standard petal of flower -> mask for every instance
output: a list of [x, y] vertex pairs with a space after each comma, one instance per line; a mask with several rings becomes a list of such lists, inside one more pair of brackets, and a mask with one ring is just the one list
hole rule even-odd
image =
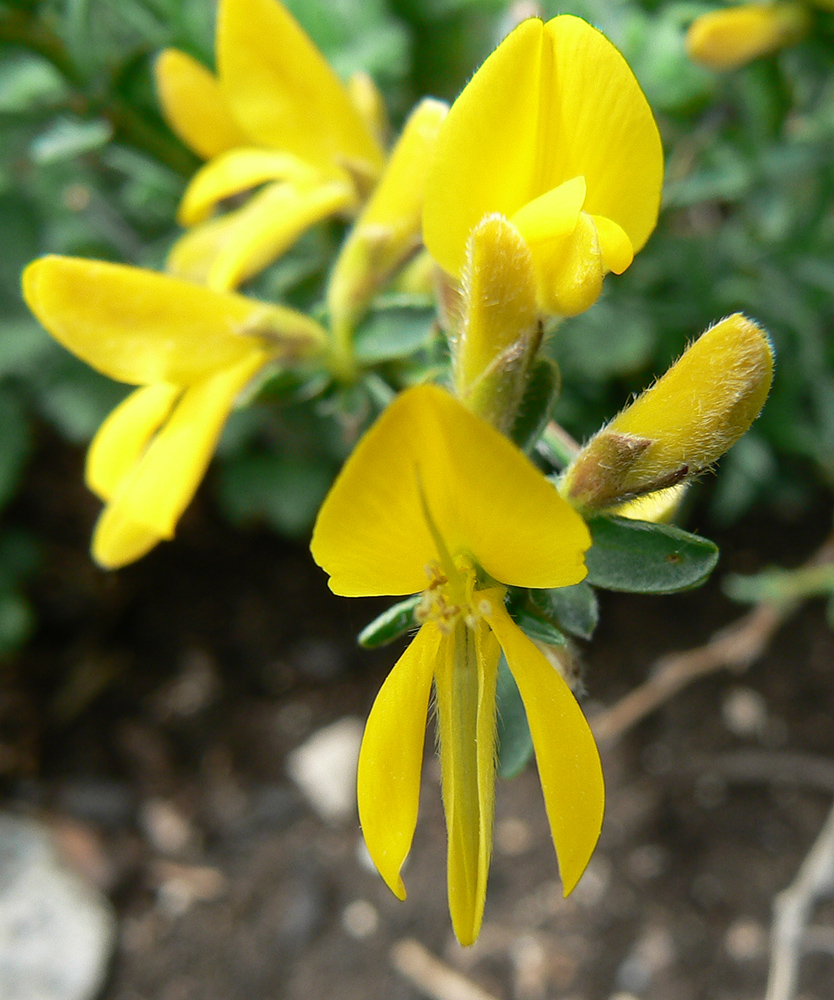
[[325, 171], [354, 162], [375, 176], [384, 162], [384, 154], [351, 100], [347, 90], [296, 21], [277, 0], [222, 0], [218, 13], [217, 55], [220, 80], [236, 118], [260, 145], [293, 153]]
[[162, 51], [154, 65], [154, 75], [163, 114], [174, 132], [201, 158], [210, 159], [234, 147], [249, 145], [251, 141], [236, 122], [215, 76], [199, 62], [184, 52], [173, 48]]
[[410, 849], [417, 820], [427, 712], [440, 634], [434, 625], [424, 625], [388, 676], [375, 701], [366, 726], [359, 757], [357, 781], [359, 815], [365, 841], [371, 857], [384, 880], [399, 899], [407, 895], [399, 872]]
[[317, 222], [353, 207], [354, 193], [345, 182], [334, 181], [312, 186], [281, 182], [268, 185], [256, 194], [241, 208], [195, 226], [174, 243], [166, 265], [171, 273], [205, 285], [216, 291], [228, 291], [260, 272], [294, 243], [304, 231]]
[[145, 525], [131, 520], [126, 516], [122, 507], [108, 504], [101, 513], [94, 530], [91, 546], [91, 552], [95, 561], [104, 569], [116, 569], [129, 564], [141, 558], [153, 549], [163, 539], [160, 535]]
[[437, 659], [435, 690], [442, 774], [442, 789], [448, 836], [448, 859], [447, 863], [449, 906], [456, 937], [463, 946], [470, 945], [476, 940], [481, 926], [492, 845], [495, 772], [495, 696], [499, 654], [498, 642], [482, 620], [473, 630], [460, 620], [452, 633], [442, 638]]
[[401, 393], [359, 443], [320, 509], [311, 547], [315, 560], [331, 575], [330, 589], [345, 596], [415, 593], [425, 587], [424, 565], [439, 557], [425, 518], [422, 494], [442, 538], [451, 553], [466, 552], [495, 579], [507, 584], [543, 588], [574, 584], [586, 576], [583, 556], [591, 540], [586, 525], [521, 451], [495, 429], [465, 409], [457, 400], [437, 386], [422, 385]]
[[601, 828], [604, 809], [604, 782], [597, 748], [587, 721], [563, 678], [511, 619], [503, 605], [494, 604], [492, 613], [486, 617], [503, 650], [522, 697], [533, 741], [546, 809], [557, 855], [565, 895], [572, 891], [585, 869], [596, 845]]
[[123, 523], [141, 525], [160, 538], [172, 538], [177, 522], [190, 502], [205, 473], [219, 437], [236, 397], [269, 358], [264, 352], [253, 352], [248, 358], [229, 369], [215, 374], [186, 390], [171, 416], [147, 448], [141, 459], [121, 481], [119, 494], [111, 501], [112, 515]]
[[486, 214], [499, 213], [509, 217], [534, 197], [545, 192], [546, 188], [533, 189], [539, 125], [539, 93], [541, 76], [544, 26], [539, 19], [530, 19], [519, 25], [485, 61], [451, 108], [438, 140], [426, 188], [424, 219], [424, 241], [431, 254], [448, 273], [460, 279], [465, 261], [465, 250], [470, 231]]
[[90, 445], [86, 458], [85, 479], [88, 487], [104, 501], [112, 500], [119, 490], [121, 484], [139, 460], [152, 437], [170, 413], [175, 401], [182, 391], [181, 387], [163, 383], [138, 388], [113, 410], [100, 427]]
[[[326, 336], [318, 323], [295, 311], [262, 303], [240, 295], [214, 292], [192, 282], [131, 266], [84, 259], [50, 256], [32, 262], [23, 274], [23, 294], [32, 312], [57, 340], [92, 367], [114, 379], [136, 385], [166, 382], [187, 386], [203, 380], [211, 372], [232, 367], [271, 343], [277, 355], [289, 349], [298, 356], [318, 349]], [[284, 339], [291, 344], [280, 351]]]
[[290, 154], [254, 148], [239, 148], [227, 152], [215, 158], [195, 174], [187, 188], [177, 213], [177, 221], [184, 227], [190, 226], [206, 219], [221, 200], [273, 180], [308, 181], [315, 177], [315, 171], [305, 162]]
[[658, 131], [646, 99], [622, 56], [602, 34], [577, 17], [563, 15], [543, 24], [535, 20], [525, 21], [508, 36], [482, 66], [453, 105], [438, 138], [437, 150], [427, 184], [424, 235], [426, 246], [441, 266], [454, 276], [460, 278], [467, 235], [484, 215], [496, 211], [511, 218], [523, 206], [574, 177], [585, 177], [588, 191], [584, 211], [612, 219], [626, 231], [636, 251], [644, 245], [657, 220], [662, 180], [662, 150]]
[[647, 101], [624, 57], [605, 36], [579, 18], [564, 14], [546, 23], [544, 31], [549, 42], [550, 64], [545, 63], [539, 141], [539, 161], [544, 190], [580, 174], [587, 180], [588, 194], [584, 209], [589, 214], [606, 216], [627, 232], [635, 251], [641, 249], [657, 222], [663, 174], [663, 155], [658, 129]]
[[372, 294], [421, 243], [420, 229], [426, 171], [439, 128], [448, 110], [447, 104], [426, 98], [417, 107], [406, 122], [401, 136], [392, 152], [384, 172], [370, 199], [361, 213], [337, 259], [328, 287], [328, 303], [335, 325], [351, 322]]

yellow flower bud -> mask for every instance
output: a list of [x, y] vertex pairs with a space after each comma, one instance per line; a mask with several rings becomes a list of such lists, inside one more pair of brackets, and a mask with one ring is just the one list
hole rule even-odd
[[459, 333], [452, 346], [455, 393], [467, 407], [505, 433], [510, 427], [523, 394], [529, 365], [538, 347], [541, 337], [534, 265], [531, 251], [515, 226], [501, 215], [489, 215], [474, 228], [468, 242], [466, 262], [462, 279], [462, 315]]
[[690, 27], [686, 40], [687, 53], [692, 60], [713, 69], [728, 70], [737, 68], [761, 56], [769, 54], [799, 41], [809, 29], [811, 21], [809, 9], [803, 3], [778, 2], [774, 3], [750, 3], [713, 11], [698, 17]]
[[737, 313], [709, 328], [660, 379], [592, 438], [567, 469], [560, 490], [575, 506], [591, 511], [607, 508], [645, 494], [671, 487], [707, 469], [747, 431], [765, 403], [772, 379], [773, 357], [768, 336], [756, 323]]

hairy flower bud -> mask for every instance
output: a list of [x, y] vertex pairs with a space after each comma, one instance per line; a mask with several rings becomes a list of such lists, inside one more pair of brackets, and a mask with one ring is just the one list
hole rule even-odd
[[564, 474], [561, 491], [576, 507], [590, 511], [608, 508], [627, 500], [673, 486], [707, 469], [747, 431], [765, 403], [772, 379], [773, 357], [768, 336], [756, 323], [737, 313], [709, 328], [660, 379], [589, 441]]

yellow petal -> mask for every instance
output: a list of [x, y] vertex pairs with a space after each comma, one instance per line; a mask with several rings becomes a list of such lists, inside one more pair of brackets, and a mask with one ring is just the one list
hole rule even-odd
[[352, 74], [347, 82], [347, 88], [350, 99], [361, 116], [370, 134], [374, 137], [381, 148], [385, 148], [388, 143], [390, 125], [384, 98], [370, 75], [364, 71], [357, 71]]
[[276, 0], [221, 0], [218, 14], [217, 55], [220, 80], [236, 118], [257, 143], [273, 149], [290, 152], [323, 170], [355, 163], [370, 175], [380, 172], [385, 155], [352, 102], [347, 90], [288, 11]]
[[579, 217], [572, 233], [562, 239], [555, 238], [532, 247], [533, 260], [536, 273], [540, 309], [547, 314], [565, 316], [575, 316], [588, 309], [598, 298], [602, 290], [604, 267], [596, 228], [591, 218], [584, 211]]
[[503, 650], [522, 697], [534, 746], [547, 814], [556, 851], [565, 895], [572, 891], [585, 869], [597, 843], [602, 823], [604, 808], [604, 782], [597, 748], [589, 726], [566, 682], [512, 620], [502, 604], [494, 603], [487, 619]]
[[422, 494], [443, 540], [452, 554], [467, 553], [500, 583], [543, 588], [570, 585], [587, 575], [582, 556], [591, 543], [587, 527], [539, 471], [507, 438], [470, 412], [444, 390], [425, 384], [401, 393], [360, 441], [324, 502], [314, 530], [312, 550], [316, 562], [331, 575], [330, 589], [345, 596], [415, 593], [426, 586], [424, 566], [439, 557], [423, 512]]
[[544, 25], [538, 20], [525, 21], [508, 36], [482, 66], [453, 105], [441, 131], [427, 185], [424, 230], [425, 246], [451, 275], [460, 278], [468, 234], [484, 215], [497, 212], [512, 218], [523, 206], [573, 178], [584, 177], [587, 184], [586, 212], [613, 220], [626, 232], [635, 250], [641, 249], [656, 223], [662, 179], [662, 151], [658, 131], [645, 97], [621, 54], [601, 33], [576, 17], [563, 14]]
[[232, 367], [271, 344], [275, 353], [306, 354], [320, 348], [325, 335], [320, 325], [293, 310], [261, 303], [240, 295], [213, 292], [192, 282], [130, 266], [83, 259], [48, 256], [32, 262], [23, 274], [23, 291], [27, 304], [46, 329], [64, 346], [100, 372], [120, 381], [138, 385], [165, 382], [186, 386], [204, 380], [211, 372]]
[[476, 940], [481, 926], [491, 852], [495, 777], [496, 703], [495, 699], [499, 654], [498, 643], [482, 620], [472, 630], [460, 619], [451, 634], [443, 636], [437, 658], [435, 688], [442, 776], [442, 787], [448, 838], [447, 876], [450, 913], [455, 933], [461, 945], [468, 946]]
[[190, 502], [204, 475], [232, 406], [239, 393], [268, 360], [268, 355], [257, 352], [230, 369], [215, 374], [186, 390], [166, 424], [162, 427], [139, 460], [121, 481], [119, 492], [110, 503], [110, 517], [121, 524], [140, 525], [161, 539], [173, 538], [177, 521]]
[[575, 228], [587, 194], [587, 184], [584, 177], [579, 176], [568, 180], [527, 203], [512, 216], [511, 220], [531, 248], [535, 248], [537, 244], [569, 236]]
[[352, 323], [364, 307], [371, 296], [421, 243], [421, 218], [426, 170], [439, 128], [448, 110], [443, 102], [425, 98], [416, 108], [407, 121], [380, 180], [352, 229], [337, 259], [328, 288], [328, 304], [335, 326]]
[[470, 232], [485, 215], [496, 213], [509, 217], [546, 189], [533, 190], [539, 119], [538, 95], [541, 75], [543, 23], [531, 18], [517, 27], [485, 61], [452, 106], [440, 132], [426, 186], [424, 217], [424, 241], [431, 254], [446, 271], [459, 279], [464, 268], [466, 247]]
[[688, 483], [678, 483], [677, 485], [638, 497], [612, 509], [611, 513], [621, 517], [661, 524], [671, 522], [675, 516], [679, 508], [688, 487]]
[[96, 524], [91, 545], [91, 553], [95, 561], [104, 569], [116, 569], [134, 562], [148, 553], [162, 540], [162, 536], [143, 524], [130, 520], [121, 506], [108, 504], [102, 512]]
[[717, 70], [735, 69], [757, 58], [797, 42], [809, 29], [812, 22], [809, 8], [805, 4], [789, 3], [747, 3], [703, 14], [694, 21], [687, 34], [686, 43], [687, 53], [693, 61]]
[[237, 146], [247, 145], [251, 142], [235, 120], [215, 76], [200, 63], [184, 52], [172, 48], [162, 51], [154, 65], [155, 82], [163, 113], [173, 131], [195, 152], [202, 158], [209, 159]]
[[238, 148], [216, 157], [195, 174], [188, 186], [178, 211], [177, 220], [184, 227], [196, 224], [209, 216], [219, 201], [272, 180], [309, 181], [315, 177], [315, 171], [303, 161], [290, 154], [252, 148]]
[[404, 899], [406, 895], [400, 872], [410, 849], [417, 820], [427, 712], [440, 633], [435, 626], [429, 624], [422, 627], [387, 678], [375, 701], [366, 726], [359, 757], [357, 782], [359, 817], [369, 854], [384, 880], [398, 898]]
[[621, 274], [631, 265], [634, 255], [632, 243], [625, 231], [616, 223], [602, 216], [596, 215], [592, 220], [596, 229], [602, 262], [605, 269], [616, 274]]
[[353, 207], [354, 192], [345, 182], [335, 181], [312, 186], [281, 182], [268, 185], [249, 199], [243, 207], [200, 224], [185, 233], [173, 246], [166, 266], [171, 273], [205, 285], [216, 291], [228, 291], [262, 271], [292, 245], [304, 231], [317, 222]]
[[635, 251], [641, 249], [657, 222], [663, 174], [663, 155], [658, 129], [647, 101], [624, 57], [603, 34], [575, 16], [563, 15], [550, 20], [544, 28], [551, 47], [550, 76], [542, 87], [542, 118], [540, 140], [545, 164], [541, 168], [547, 188], [562, 180], [580, 175], [585, 176], [588, 192], [583, 210], [592, 215], [601, 215], [617, 223], [627, 234]]
[[112, 411], [102, 424], [91, 442], [86, 461], [85, 477], [88, 487], [105, 501], [111, 500], [118, 492], [121, 484], [139, 460], [152, 437], [169, 414], [182, 388], [164, 383], [158, 383], [137, 389]]

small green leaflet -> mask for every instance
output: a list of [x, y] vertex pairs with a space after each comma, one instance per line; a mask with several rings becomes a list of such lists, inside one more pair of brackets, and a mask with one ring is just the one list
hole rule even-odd
[[592, 548], [585, 554], [588, 571], [587, 582], [602, 589], [638, 593], [671, 593], [692, 588], [704, 582], [716, 565], [719, 554], [717, 546], [710, 541], [672, 526], [615, 517], [592, 519], [589, 524], [593, 540]]

